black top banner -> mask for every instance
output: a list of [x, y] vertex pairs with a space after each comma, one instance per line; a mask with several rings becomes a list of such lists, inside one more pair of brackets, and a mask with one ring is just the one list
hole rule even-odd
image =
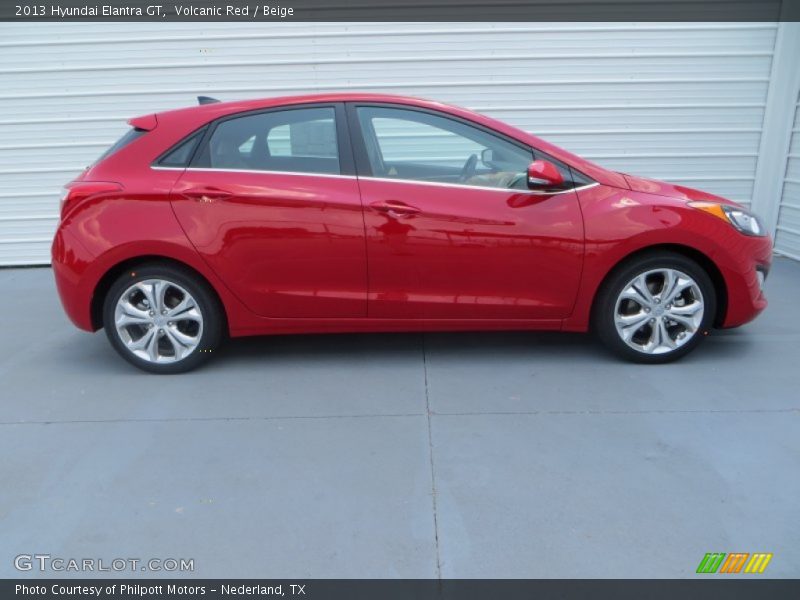
[[499, 597], [505, 600], [541, 599], [554, 600], [590, 599], [641, 600], [689, 600], [798, 599], [800, 592], [800, 580], [711, 579], [655, 580], [252, 580], [178, 580], [152, 579], [146, 580], [98, 579], [30, 580], [0, 580], [0, 597], [6, 600], [17, 598], [71, 600], [90, 598], [105, 599], [175, 600], [235, 598], [244, 599], [291, 598], [295, 600], [492, 600]]
[[0, 0], [0, 20], [47, 21], [246, 21], [263, 22], [308, 21], [545, 21], [800, 21], [800, 0], [483, 0], [388, 0], [384, 2], [369, 0], [101, 0]]

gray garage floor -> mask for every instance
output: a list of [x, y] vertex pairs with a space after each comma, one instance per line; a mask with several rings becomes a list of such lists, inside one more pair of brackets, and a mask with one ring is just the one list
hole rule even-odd
[[766, 576], [800, 577], [800, 319], [800, 264], [778, 259], [767, 285], [771, 308], [752, 325], [713, 336], [697, 352], [678, 364], [650, 367], [619, 363], [582, 335], [478, 334], [302, 336], [233, 341], [208, 367], [186, 376], [158, 377], [136, 372], [113, 353], [103, 336], [77, 332], [61, 313], [49, 269], [0, 270], [0, 333], [0, 577], [15, 576], [15, 555], [41, 553], [64, 558], [192, 558], [199, 577], [689, 577], [706, 552], [773, 552]]

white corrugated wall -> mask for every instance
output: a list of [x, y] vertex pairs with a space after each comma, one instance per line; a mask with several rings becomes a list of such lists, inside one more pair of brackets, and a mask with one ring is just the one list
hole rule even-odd
[[793, 125], [791, 142], [787, 159], [786, 173], [783, 183], [783, 192], [779, 209], [776, 231], [775, 246], [776, 250], [782, 254], [800, 260], [800, 100], [798, 100], [795, 110], [795, 117]]
[[319, 24], [173, 23], [169, 24], [97, 23], [4, 23], [0, 25], [0, 235], [0, 265], [47, 263], [61, 186], [95, 158], [125, 130], [124, 120], [132, 116], [193, 104], [198, 93], [229, 99], [336, 90], [382, 91], [427, 97], [472, 108], [515, 124], [611, 168], [702, 188], [747, 204], [751, 199], [777, 25], [740, 23], [552, 24], [325, 23]]

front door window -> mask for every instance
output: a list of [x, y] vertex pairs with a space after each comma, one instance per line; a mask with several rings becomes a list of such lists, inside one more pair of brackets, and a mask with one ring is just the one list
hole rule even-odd
[[526, 189], [526, 171], [533, 158], [531, 150], [459, 121], [419, 111], [380, 107], [358, 107], [357, 112], [360, 126], [363, 133], [370, 166], [374, 177], [513, 189]]

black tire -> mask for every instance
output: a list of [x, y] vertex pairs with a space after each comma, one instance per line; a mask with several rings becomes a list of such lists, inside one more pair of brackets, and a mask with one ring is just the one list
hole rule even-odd
[[[597, 295], [592, 316], [593, 329], [605, 346], [620, 356], [630, 361], [651, 364], [667, 363], [681, 358], [696, 348], [709, 333], [714, 321], [717, 303], [715, 288], [707, 272], [696, 262], [681, 254], [664, 251], [658, 251], [640, 255], [620, 265], [610, 273]], [[658, 354], [652, 354], [632, 348], [618, 333], [615, 320], [618, 299], [630, 282], [639, 275], [657, 269], [673, 269], [681, 272], [692, 278], [702, 294], [703, 314], [699, 325], [690, 338], [675, 349]]]
[[[206, 282], [190, 271], [166, 262], [152, 262], [132, 268], [121, 275], [111, 286], [104, 300], [103, 307], [103, 324], [110, 343], [124, 359], [142, 370], [159, 374], [175, 374], [190, 371], [208, 360], [217, 350], [222, 340], [225, 323], [223, 309], [217, 297]], [[115, 312], [118, 302], [122, 296], [133, 284], [150, 279], [160, 279], [179, 286], [191, 295], [202, 318], [202, 329], [194, 333], [200, 338], [196, 347], [184, 357], [167, 362], [151, 362], [134, 354], [120, 336], [115, 323]]]

